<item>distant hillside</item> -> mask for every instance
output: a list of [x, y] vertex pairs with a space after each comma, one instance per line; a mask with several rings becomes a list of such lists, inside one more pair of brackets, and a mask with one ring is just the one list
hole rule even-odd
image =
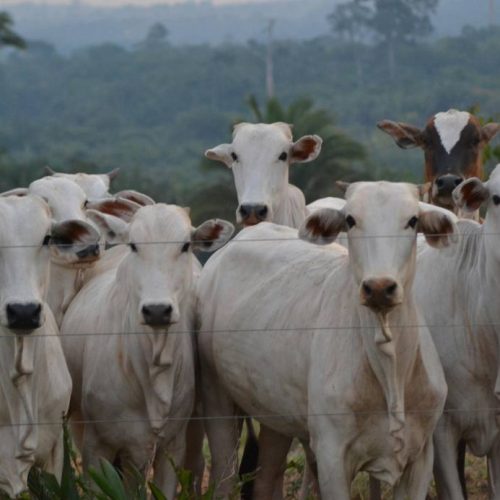
[[[55, 45], [60, 52], [69, 52], [81, 47], [106, 42], [113, 42], [129, 48], [144, 38], [152, 23], [162, 22], [170, 31], [170, 41], [175, 44], [219, 44], [223, 42], [245, 42], [250, 39], [262, 40], [265, 26], [270, 17], [276, 19], [275, 36], [279, 39], [307, 39], [322, 35], [330, 29], [325, 18], [341, 0], [276, 0], [248, 4], [215, 6], [209, 1], [201, 3], [188, 3], [171, 6], [164, 5], [148, 7], [97, 8], [83, 5], [61, 6], [26, 3], [8, 7], [9, 12], [14, 16], [16, 27], [26, 38], [43, 40]], [[490, 21], [488, 9], [489, 0], [441, 0], [438, 12], [434, 20], [437, 36], [460, 33], [462, 27], [467, 24], [478, 27], [487, 25]], [[500, 0], [495, 0], [496, 19], [500, 22]]]

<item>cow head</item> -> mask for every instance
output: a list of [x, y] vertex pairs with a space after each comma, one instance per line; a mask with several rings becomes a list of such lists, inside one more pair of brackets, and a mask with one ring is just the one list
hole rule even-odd
[[300, 162], [304, 163], [314, 160], [320, 153], [322, 141], [320, 137], [313, 135], [305, 136], [293, 143], [291, 127], [287, 124], [279, 122], [271, 124], [259, 124], [241, 123], [235, 126], [233, 133], [233, 142], [229, 144], [222, 144], [205, 152], [207, 158], [225, 163], [233, 172], [239, 204], [236, 214], [237, 221], [245, 225], [253, 225], [263, 221], [273, 221], [273, 216], [287, 194], [290, 164]]
[[88, 226], [80, 221], [67, 221], [60, 223], [53, 222], [50, 209], [43, 199], [30, 194], [23, 197], [16, 196], [0, 197], [0, 325], [16, 332], [28, 333], [40, 327], [44, 321], [44, 305], [49, 278], [50, 250], [65, 254], [77, 254], [87, 248]]
[[453, 192], [453, 197], [456, 204], [459, 208], [469, 212], [475, 212], [483, 205], [487, 208], [484, 224], [486, 228], [483, 235], [485, 245], [490, 247], [489, 250], [491, 254], [496, 256], [500, 261], [500, 250], [498, 247], [498, 235], [500, 232], [500, 164], [491, 172], [488, 182], [483, 182], [477, 178], [472, 178], [468, 179], [459, 185]]
[[[143, 207], [137, 211], [131, 222], [122, 228], [126, 235], [130, 253], [121, 263], [117, 272], [117, 278], [129, 291], [141, 323], [155, 329], [160, 328], [164, 329], [180, 320], [180, 305], [186, 293], [192, 289], [193, 267], [196, 258], [193, 254], [193, 250], [214, 251], [225, 243], [233, 233], [234, 227], [228, 222], [220, 220], [209, 220], [193, 230], [187, 211], [175, 205], [156, 204]], [[107, 220], [101, 219], [102, 230], [106, 230]]]
[[103, 216], [116, 218], [119, 225], [121, 218], [128, 222], [140, 206], [136, 203], [129, 200], [113, 197], [92, 201], [88, 201], [86, 194], [80, 186], [69, 178], [57, 175], [40, 179], [31, 183], [28, 189], [29, 193], [34, 194], [44, 199], [49, 206], [54, 221], [61, 224], [67, 222], [73, 224], [73, 228], [78, 231], [78, 240], [81, 247], [78, 252], [74, 252], [72, 246], [68, 246], [69, 251], [66, 252], [63, 245], [53, 247], [52, 252], [53, 262], [68, 266], [74, 266], [87, 265], [98, 259], [100, 254], [99, 241], [101, 236], [97, 226], [93, 220], [95, 211], [103, 212]]
[[86, 197], [91, 200], [98, 199], [109, 196], [109, 190], [111, 181], [118, 175], [119, 169], [117, 168], [105, 174], [89, 174], [83, 173], [67, 174], [69, 173], [56, 172], [47, 166], [45, 169], [47, 175], [57, 177], [65, 178], [71, 180], [80, 186], [85, 193]]
[[429, 244], [435, 247], [448, 246], [455, 231], [455, 215], [445, 210], [418, 202], [418, 189], [410, 184], [381, 182], [360, 182], [349, 185], [346, 192], [346, 204], [342, 210], [324, 209], [319, 210], [308, 217], [299, 230], [299, 236], [303, 239], [314, 243], [325, 244], [332, 243], [340, 231], [347, 231], [350, 264], [359, 289], [361, 304], [367, 306], [376, 313], [384, 315], [401, 303], [412, 282], [415, 270], [416, 236], [418, 232], [423, 232]]
[[381, 121], [377, 125], [380, 129], [392, 136], [398, 146], [404, 149], [420, 147], [424, 150], [425, 160], [425, 181], [430, 183], [429, 202], [450, 209], [454, 209], [451, 193], [463, 180], [472, 177], [482, 177], [482, 151], [485, 145], [493, 138], [500, 128], [499, 124], [491, 123], [481, 126], [477, 118], [467, 112], [451, 110], [438, 113], [431, 118], [423, 130], [408, 124], [386, 120]]

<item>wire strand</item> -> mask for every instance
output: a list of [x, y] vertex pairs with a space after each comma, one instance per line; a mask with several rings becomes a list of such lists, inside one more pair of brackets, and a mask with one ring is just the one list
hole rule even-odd
[[[364, 416], [378, 415], [383, 416], [388, 415], [389, 411], [380, 409], [382, 410], [350, 411], [323, 412], [307, 413], [277, 413], [247, 414], [199, 416], [181, 417], [167, 417], [163, 419], [69, 419], [70, 423], [82, 425], [111, 423], [109, 424], [128, 423], [147, 423], [189, 421], [237, 420], [248, 418], [259, 420], [267, 419], [306, 418]], [[451, 409], [445, 409], [439, 414], [475, 414], [487, 412], [500, 413], [500, 407], [488, 407], [484, 408], [464, 409], [463, 408]], [[26, 422], [0, 423], [0, 428], [11, 427], [23, 427], [32, 425], [39, 426], [51, 426], [62, 425], [64, 419], [58, 421], [38, 422]], [[433, 415], [439, 412], [435, 409], [424, 409], [420, 410], [410, 410], [394, 411], [390, 414], [419, 415]]]

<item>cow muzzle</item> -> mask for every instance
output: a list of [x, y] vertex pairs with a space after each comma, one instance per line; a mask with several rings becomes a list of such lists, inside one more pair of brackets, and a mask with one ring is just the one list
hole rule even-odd
[[360, 288], [360, 294], [361, 304], [366, 306], [376, 313], [386, 313], [402, 302], [402, 288], [394, 279], [388, 278], [371, 278], [363, 281]]
[[79, 262], [92, 262], [98, 258], [100, 254], [100, 248], [98, 243], [89, 245], [82, 249], [76, 252], [76, 256], [78, 257]]
[[454, 174], [446, 174], [435, 178], [434, 185], [432, 191], [432, 198], [436, 203], [445, 205], [445, 206], [449, 205], [453, 206], [452, 195], [453, 190], [464, 180], [463, 178]]
[[20, 330], [29, 333], [42, 326], [42, 304], [38, 302], [34, 302], [32, 303], [10, 303], [6, 305], [6, 312], [8, 328], [16, 331]]
[[173, 306], [170, 304], [146, 304], [148, 305], [143, 305], [141, 310], [144, 321], [145, 324], [154, 328], [158, 328], [170, 326], [173, 322]]
[[265, 204], [241, 204], [238, 208], [238, 214], [241, 222], [244, 226], [248, 226], [255, 225], [268, 219], [269, 215], [269, 207]]

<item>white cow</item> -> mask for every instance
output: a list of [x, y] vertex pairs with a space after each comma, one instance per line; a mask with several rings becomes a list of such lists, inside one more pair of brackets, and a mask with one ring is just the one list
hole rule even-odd
[[207, 221], [196, 229], [192, 229], [189, 217], [183, 208], [171, 205], [158, 204], [141, 208], [131, 221], [128, 232], [128, 254], [115, 266], [87, 283], [71, 304], [64, 319], [61, 331], [64, 350], [74, 383], [70, 413], [77, 421], [82, 417], [85, 422], [81, 444], [84, 467], [95, 464], [100, 456], [112, 461], [119, 460], [122, 464], [131, 463], [143, 473], [153, 462], [155, 483], [172, 499], [176, 486], [175, 474], [168, 462], [169, 454], [176, 464], [183, 464], [187, 422], [192, 413], [194, 400], [194, 369], [193, 350], [194, 286], [200, 268], [192, 249], [214, 251], [230, 237], [234, 229], [230, 223], [218, 220]]
[[[234, 127], [232, 144], [222, 144], [205, 152], [205, 157], [225, 163], [233, 171], [239, 205], [236, 212], [237, 222], [247, 226], [263, 221], [268, 221], [292, 227], [298, 228], [308, 214], [319, 206], [315, 205], [306, 206], [304, 196], [301, 190], [289, 183], [289, 168], [291, 164], [309, 162], [317, 158], [321, 150], [322, 140], [318, 135], [307, 135], [294, 142], [290, 125], [280, 122], [270, 124], [260, 124], [240, 123]], [[335, 198], [324, 198], [320, 207], [337, 208], [339, 203], [343, 205], [343, 200]]]
[[471, 177], [454, 190], [453, 195], [458, 206], [470, 212], [477, 211], [483, 202], [488, 209], [483, 226], [471, 221], [459, 221], [458, 226], [461, 235], [460, 244], [443, 252], [437, 252], [430, 248], [420, 248], [418, 259], [418, 271], [415, 283], [417, 299], [421, 305], [442, 362], [449, 388], [445, 411], [435, 433], [435, 472], [439, 499], [464, 499], [456, 465], [457, 447], [460, 440], [465, 440], [471, 452], [478, 456], [488, 455], [489, 463], [489, 475], [493, 490], [491, 498], [500, 498], [500, 440], [498, 414], [500, 387], [500, 353], [498, 348], [500, 313], [496, 299], [500, 293], [498, 274], [500, 267], [500, 166], [497, 166], [486, 183]]
[[[67, 221], [62, 224], [53, 223], [49, 208], [43, 200], [35, 196], [30, 195], [23, 197], [13, 196], [0, 198], [0, 439], [1, 446], [0, 461], [0, 488], [14, 497], [27, 488], [27, 475], [32, 465], [36, 464], [60, 477], [63, 455], [62, 416], [68, 409], [71, 391], [71, 382], [58, 335], [58, 328], [46, 301], [50, 263], [49, 246], [53, 253], [76, 253], [86, 247], [85, 238], [87, 226], [78, 221]], [[58, 249], [62, 241], [64, 246]]]
[[[275, 445], [276, 460], [262, 474], [272, 477], [282, 465], [292, 436], [310, 444], [317, 460], [322, 499], [350, 499], [350, 482], [361, 469], [395, 486], [395, 498], [425, 499], [432, 473], [433, 449], [432, 434], [445, 403], [446, 385], [437, 353], [413, 298], [417, 231], [423, 232], [433, 246], [447, 246], [455, 228], [453, 217], [419, 205], [416, 186], [382, 183], [357, 183], [348, 188], [344, 211], [323, 209], [308, 217], [299, 231], [300, 238], [319, 243], [331, 243], [340, 231], [348, 229], [349, 252], [337, 245], [317, 247], [296, 239], [296, 230], [267, 223], [243, 230], [235, 240], [208, 261], [201, 274], [198, 291], [201, 325], [199, 339], [206, 424], [212, 458], [212, 478], [222, 495], [228, 494], [235, 469], [238, 425], [230, 418], [237, 406], [266, 425], [269, 440]], [[273, 483], [263, 479], [255, 485], [257, 498], [271, 498], [274, 490], [261, 490]]]

